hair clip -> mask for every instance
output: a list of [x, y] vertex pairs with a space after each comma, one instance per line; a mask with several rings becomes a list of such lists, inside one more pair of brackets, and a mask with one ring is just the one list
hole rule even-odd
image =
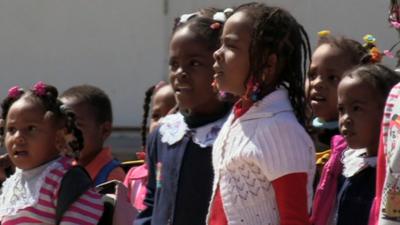
[[179, 21], [179, 23], [185, 23], [191, 18], [196, 15], [197, 15], [197, 12], [194, 13], [186, 14], [181, 15]]
[[363, 38], [363, 39], [367, 45], [369, 44], [373, 44], [373, 46], [376, 42], [376, 38], [372, 35], [370, 34], [366, 34]]
[[226, 19], [226, 16], [224, 12], [216, 12], [213, 16], [213, 20], [217, 21], [222, 22], [222, 23], [226, 21], [227, 17]]
[[35, 85], [34, 83], [33, 89], [34, 93], [39, 96], [44, 96], [46, 93], [46, 84], [44, 82], [41, 81], [37, 82]]
[[226, 15], [226, 13], [232, 13], [235, 11], [231, 8], [227, 8], [223, 11]]
[[210, 26], [211, 29], [216, 30], [221, 28], [221, 23], [219, 22], [214, 22], [216, 23], [212, 23]]
[[332, 33], [328, 30], [322, 30], [318, 32], [318, 36], [321, 38], [323, 38], [328, 36]]
[[366, 34], [363, 38], [363, 39], [365, 42], [365, 44], [363, 46], [368, 50], [370, 57], [371, 55], [370, 62], [373, 63], [377, 63], [381, 61], [382, 57], [383, 54], [380, 51], [376, 46], [375, 43], [376, 43], [376, 39], [373, 35], [369, 34]]
[[15, 99], [22, 95], [23, 91], [22, 87], [21, 89], [20, 86], [17, 85], [12, 87], [8, 90], [8, 97], [13, 98], [11, 99]]

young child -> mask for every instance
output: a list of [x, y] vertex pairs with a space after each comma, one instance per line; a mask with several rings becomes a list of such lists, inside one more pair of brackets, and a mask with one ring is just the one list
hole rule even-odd
[[100, 195], [90, 189], [83, 193], [68, 209], [63, 215], [61, 220], [57, 219], [58, 211], [58, 204], [62, 204], [59, 193], [62, 186], [64, 177], [72, 167], [73, 158], [65, 156], [60, 156], [60, 152], [66, 152], [65, 137], [75, 156], [81, 150], [83, 142], [81, 133], [75, 126], [73, 114], [65, 109], [57, 98], [57, 90], [53, 87], [42, 82], [38, 82], [31, 90], [26, 91], [16, 86], [10, 89], [8, 95], [3, 101], [1, 118], [3, 125], [0, 130], [0, 136], [6, 147], [9, 156], [16, 168], [16, 172], [4, 182], [0, 199], [0, 221], [1, 225], [22, 224], [97, 224], [103, 212], [103, 206]]
[[335, 37], [331, 35], [329, 31], [322, 31], [318, 33], [320, 38], [317, 47], [313, 53], [310, 67], [307, 78], [308, 85], [308, 103], [310, 104], [314, 119], [311, 121], [311, 132], [316, 145], [317, 157], [317, 166], [316, 183], [318, 183], [319, 178], [322, 168], [328, 159], [331, 153], [331, 141], [333, 136], [339, 134], [337, 116], [337, 86], [344, 72], [359, 64], [363, 56], [367, 55], [367, 50], [358, 42], [354, 40], [342, 37]]
[[[382, 122], [377, 165], [376, 190], [376, 194], [372, 208], [371, 208], [369, 224], [372, 225], [400, 225], [400, 156], [399, 144], [400, 140], [399, 136], [400, 130], [399, 122], [400, 108], [400, 83], [392, 88], [386, 103]], [[389, 21], [392, 27], [400, 34], [400, 2], [397, 0], [390, 0]], [[399, 74], [400, 58], [400, 51], [396, 51], [397, 67], [395, 71]], [[396, 43], [392, 48], [396, 46]]]
[[400, 81], [400, 76], [393, 71], [381, 65], [369, 64], [371, 65], [361, 66], [349, 72], [341, 81], [338, 86], [338, 104], [340, 131], [348, 144], [349, 148], [344, 151], [342, 159], [343, 167], [343, 171], [339, 183], [340, 188], [337, 195], [336, 210], [333, 215], [333, 223], [327, 224], [354, 224], [367, 225], [372, 202], [375, 192], [376, 158], [378, 148], [380, 128], [385, 102], [391, 88]]
[[249, 225], [270, 224], [308, 224], [308, 211], [310, 207], [315, 166], [314, 159], [314, 145], [302, 125], [305, 121], [304, 82], [307, 59], [310, 53], [307, 34], [303, 28], [290, 13], [278, 7], [269, 7], [261, 3], [250, 3], [239, 6], [225, 24], [221, 38], [222, 46], [213, 54], [216, 61], [214, 65], [216, 86], [221, 90], [240, 96], [240, 100], [235, 105], [234, 110], [221, 130], [213, 148], [214, 183], [212, 204], [209, 211], [208, 224], [212, 225], [243, 224]]
[[123, 181], [125, 176], [123, 169], [119, 166], [120, 162], [114, 159], [111, 153], [111, 148], [107, 147], [103, 147], [104, 143], [111, 133], [112, 129], [112, 109], [110, 100], [106, 93], [97, 87], [89, 85], [78, 85], [68, 89], [61, 94], [60, 99], [64, 104], [73, 110], [76, 115], [78, 128], [82, 131], [84, 139], [84, 145], [78, 163], [85, 168], [96, 185], [100, 184], [106, 181], [115, 179], [116, 180]]
[[183, 15], [176, 20], [169, 47], [170, 80], [179, 108], [179, 112], [167, 116], [162, 119], [161, 124], [149, 137], [147, 148], [148, 158], [149, 177], [145, 202], [147, 208], [139, 214], [134, 224], [150, 224], [205, 225], [207, 210], [210, 203], [213, 172], [211, 162], [211, 150], [215, 139], [230, 109], [229, 105], [219, 100], [218, 94], [211, 85], [213, 80], [213, 52], [219, 48], [222, 26], [226, 17], [225, 13], [214, 9], [205, 9], [195, 13]]
[[[172, 87], [164, 82], [160, 82], [156, 85], [152, 86], [147, 90], [143, 107], [144, 110], [141, 135], [142, 133], [142, 151], [137, 153], [137, 157], [141, 159], [145, 159], [145, 154], [147, 134], [147, 121], [150, 107], [149, 106], [151, 101], [151, 120], [149, 128], [149, 132], [152, 132], [159, 124], [159, 120], [168, 114], [176, 104], [174, 93]], [[144, 200], [146, 193], [146, 185], [148, 177], [148, 173], [147, 164], [145, 164], [140, 166], [131, 168], [128, 172], [124, 180], [124, 184], [128, 189], [128, 195], [130, 203], [139, 211], [145, 210]]]

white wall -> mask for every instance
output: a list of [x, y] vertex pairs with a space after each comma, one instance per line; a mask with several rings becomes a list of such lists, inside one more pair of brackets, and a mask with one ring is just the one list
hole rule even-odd
[[[230, 0], [80, 0], [0, 0], [0, 96], [5, 97], [8, 87], [17, 84], [28, 87], [38, 80], [43, 80], [53, 84], [62, 90], [72, 85], [87, 83], [99, 86], [109, 93], [112, 99], [115, 113], [115, 125], [136, 126], [140, 123], [142, 112], [141, 106], [145, 89], [167, 75], [167, 49], [173, 18], [183, 13], [191, 12], [205, 6], [216, 6], [223, 7], [235, 5], [246, 1]], [[292, 12], [305, 27], [309, 34], [313, 46], [315, 46], [317, 31], [328, 28], [335, 34], [342, 34], [361, 41], [364, 34], [371, 33], [377, 37], [379, 46], [382, 50], [390, 47], [397, 39], [396, 33], [388, 26], [386, 19], [389, 0], [273, 0], [264, 2], [282, 6]], [[168, 13], [164, 16], [164, 4], [166, 4]], [[387, 60], [386, 64], [393, 65], [395, 61]]]
[[164, 60], [166, 55], [164, 18], [162, 1], [146, 0], [0, 0], [0, 94], [2, 98], [6, 95], [8, 87], [17, 84], [28, 87], [38, 80], [42, 80], [55, 85], [63, 91], [70, 86], [85, 83], [93, 84], [101, 87], [111, 96], [115, 113], [115, 125], [138, 125], [141, 115], [141, 107], [145, 89], [165, 76]]

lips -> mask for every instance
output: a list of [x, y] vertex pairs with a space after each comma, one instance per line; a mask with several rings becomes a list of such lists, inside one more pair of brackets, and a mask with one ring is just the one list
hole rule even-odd
[[191, 92], [193, 89], [190, 85], [176, 84], [174, 86], [174, 90], [176, 94], [187, 93]]
[[17, 150], [13, 152], [12, 155], [15, 159], [16, 158], [24, 157], [28, 156], [28, 151], [22, 150]]
[[223, 76], [224, 73], [220, 66], [218, 64], [214, 64], [213, 67], [214, 72], [215, 72], [213, 77], [216, 79], [222, 76]]

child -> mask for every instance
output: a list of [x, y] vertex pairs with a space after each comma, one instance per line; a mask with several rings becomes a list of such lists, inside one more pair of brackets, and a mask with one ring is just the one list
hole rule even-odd
[[[399, 99], [400, 93], [400, 84], [393, 87], [386, 102], [381, 129], [381, 136], [379, 146], [377, 169], [376, 188], [376, 194], [373, 205], [371, 209], [369, 224], [372, 225], [400, 225], [400, 181], [400, 168], [399, 161], [400, 155], [399, 144], [400, 138], [398, 137], [399, 131], [399, 122], [398, 118], [400, 114], [400, 103]], [[400, 2], [397, 0], [390, 0], [389, 21], [392, 27], [396, 29], [397, 33], [400, 33]], [[399, 74], [400, 58], [399, 60], [400, 51], [396, 51], [397, 67], [395, 71]], [[392, 47], [393, 49], [397, 44]]]
[[[329, 31], [321, 31], [319, 34], [320, 38], [316, 49], [313, 54], [311, 63], [307, 78], [308, 84], [308, 102], [311, 106], [311, 108], [314, 118], [311, 124], [312, 126], [311, 131], [316, 147], [317, 152], [316, 157], [316, 164], [317, 168], [314, 183], [315, 187], [318, 183], [321, 175], [322, 169], [330, 157], [338, 158], [346, 146], [343, 139], [339, 137], [332, 138], [339, 134], [337, 116], [337, 86], [343, 76], [344, 72], [359, 64], [361, 60], [368, 52], [360, 43], [354, 40], [342, 37], [335, 37], [331, 35]], [[335, 180], [341, 170], [335, 170], [339, 172], [333, 175]], [[333, 188], [337, 185], [331, 185], [326, 188]], [[328, 167], [334, 166], [330, 162]]]
[[[398, 75], [389, 69], [381, 65], [370, 64], [356, 68], [345, 75], [338, 85], [338, 104], [340, 131], [348, 144], [349, 148], [344, 151], [342, 158], [343, 170], [338, 180], [339, 185], [336, 200], [336, 206], [325, 224], [368, 224], [368, 219], [371, 206], [375, 191], [376, 157], [379, 140], [380, 125], [385, 102], [390, 90], [400, 79]], [[315, 215], [316, 221], [320, 215]]]
[[[143, 107], [144, 110], [141, 135], [142, 133], [142, 151], [137, 153], [138, 158], [145, 159], [145, 154], [147, 130], [147, 120], [150, 102], [152, 102], [151, 117], [150, 127], [149, 132], [152, 132], [159, 124], [159, 120], [163, 117], [167, 115], [176, 104], [174, 93], [172, 87], [164, 82], [160, 82], [156, 85], [151, 87], [147, 90]], [[144, 200], [146, 193], [146, 185], [148, 177], [148, 172], [147, 165], [145, 164], [138, 167], [134, 167], [129, 170], [124, 180], [124, 184], [128, 189], [128, 196], [131, 203], [137, 210], [141, 211], [145, 209]]]
[[3, 101], [1, 119], [3, 123], [0, 134], [11, 160], [16, 167], [16, 172], [4, 182], [2, 192], [0, 196], [0, 221], [1, 225], [18, 224], [97, 224], [103, 211], [103, 207], [100, 196], [90, 188], [82, 194], [65, 212], [62, 217], [58, 218], [59, 204], [63, 204], [59, 194], [65, 178], [72, 166], [72, 158], [65, 156], [60, 156], [60, 152], [66, 152], [64, 136], [67, 131], [66, 139], [75, 156], [82, 147], [83, 142], [81, 133], [75, 126], [73, 114], [65, 109], [57, 98], [57, 91], [54, 87], [38, 82], [32, 90], [25, 91], [17, 86], [10, 89], [8, 95]]
[[179, 112], [163, 118], [160, 126], [150, 135], [147, 147], [148, 153], [148, 159], [149, 177], [145, 202], [147, 208], [139, 214], [134, 224], [149, 224], [204, 225], [211, 195], [212, 180], [213, 174], [211, 162], [211, 151], [213, 143], [230, 109], [229, 105], [219, 100], [218, 93], [212, 89], [213, 71], [212, 66], [214, 62], [212, 54], [219, 47], [222, 24], [226, 17], [225, 13], [212, 9], [205, 9], [195, 13], [183, 15], [176, 20], [169, 47], [170, 80], [179, 108]]
[[[176, 102], [173, 90], [171, 85], [164, 83], [160, 83], [155, 86], [154, 87], [152, 101], [151, 117], [149, 129], [149, 132], [152, 132], [158, 125], [159, 120], [163, 117], [167, 115], [176, 105]], [[142, 133], [143, 131], [143, 127], [142, 127]], [[145, 125], [145, 123], [142, 124]]]
[[314, 149], [312, 141], [302, 126], [304, 119], [304, 78], [309, 51], [308, 38], [304, 28], [286, 11], [277, 7], [268, 7], [261, 3], [250, 3], [239, 6], [225, 24], [221, 38], [222, 46], [213, 54], [216, 61], [214, 65], [216, 85], [221, 90], [240, 96], [240, 100], [235, 105], [234, 110], [223, 127], [214, 145], [213, 151], [214, 183], [212, 204], [209, 211], [208, 224], [212, 225], [243, 224], [249, 225], [270, 224], [307, 224], [312, 194], [312, 182], [314, 175]]
[[96, 186], [97, 185], [109, 180], [114, 180], [124, 181], [125, 173], [119, 165], [121, 163], [113, 158], [109, 147], [103, 147], [104, 143], [111, 133], [112, 129], [112, 109], [110, 100], [106, 93], [97, 87], [89, 85], [80, 85], [69, 88], [61, 94], [60, 99], [63, 103], [73, 110], [77, 118], [77, 125], [82, 131], [84, 139], [84, 147], [82, 150], [78, 163], [85, 167]]

